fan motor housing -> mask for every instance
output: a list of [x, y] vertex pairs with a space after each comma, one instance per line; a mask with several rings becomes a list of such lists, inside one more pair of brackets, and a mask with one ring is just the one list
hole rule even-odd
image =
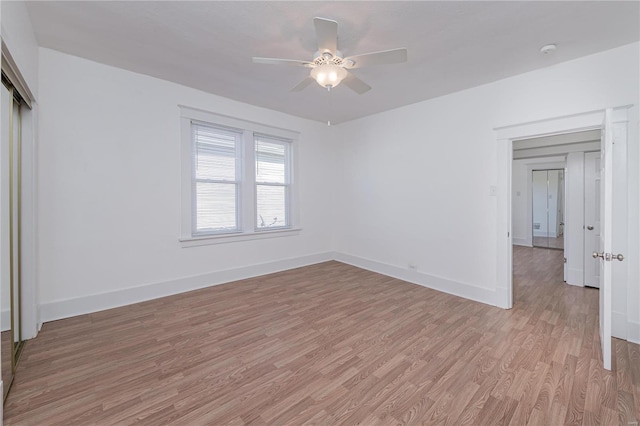
[[329, 64], [341, 66], [343, 63], [342, 57], [343, 59], [342, 53], [338, 50], [334, 55], [330, 52], [325, 52], [321, 53], [317, 50], [314, 55], [314, 59], [313, 61], [316, 65]]

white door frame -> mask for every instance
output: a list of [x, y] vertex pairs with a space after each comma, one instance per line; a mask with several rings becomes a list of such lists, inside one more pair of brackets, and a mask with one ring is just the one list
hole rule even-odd
[[[511, 309], [513, 305], [512, 266], [512, 225], [511, 221], [512, 209], [512, 175], [513, 141], [517, 140], [590, 130], [601, 129], [605, 113], [604, 109], [595, 111], [525, 123], [495, 128], [497, 148], [497, 223], [496, 230], [497, 234], [496, 263], [496, 305], [505, 309]], [[622, 124], [626, 127], [628, 122], [627, 111], [630, 106], [623, 106], [613, 109], [613, 122]], [[627, 132], [619, 132], [625, 136]]]

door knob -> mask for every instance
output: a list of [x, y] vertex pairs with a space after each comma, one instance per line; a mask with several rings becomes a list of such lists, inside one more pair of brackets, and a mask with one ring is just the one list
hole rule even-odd
[[588, 230], [593, 230], [594, 228], [594, 227], [590, 225], [588, 226], [587, 227]]
[[594, 252], [593, 251], [592, 256], [594, 259], [601, 258], [607, 261], [611, 261], [615, 259], [615, 260], [622, 261], [624, 260], [624, 256], [621, 254], [614, 255], [609, 253], [602, 253]]

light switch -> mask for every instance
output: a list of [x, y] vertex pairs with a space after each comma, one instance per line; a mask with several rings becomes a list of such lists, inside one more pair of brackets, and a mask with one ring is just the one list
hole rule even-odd
[[497, 187], [495, 185], [491, 185], [490, 188], [489, 195], [492, 196], [496, 196], [497, 192]]

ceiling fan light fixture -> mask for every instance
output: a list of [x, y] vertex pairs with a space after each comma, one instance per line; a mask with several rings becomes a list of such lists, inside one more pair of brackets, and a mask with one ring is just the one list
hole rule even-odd
[[343, 68], [339, 66], [331, 64], [324, 64], [316, 67], [311, 70], [311, 77], [321, 86], [327, 88], [333, 88], [340, 84], [340, 82], [348, 75], [347, 71]]
[[362, 68], [366, 66], [401, 63], [407, 61], [407, 49], [401, 48], [387, 50], [356, 55], [345, 58], [338, 49], [338, 23], [332, 20], [316, 17], [314, 21], [318, 50], [314, 53], [312, 61], [272, 58], [254, 57], [252, 62], [263, 64], [293, 65], [311, 68], [310, 74], [289, 91], [296, 92], [303, 90], [315, 80], [320, 86], [329, 90], [337, 86], [343, 81], [348, 88], [361, 95], [368, 91], [372, 88], [349, 71], [353, 68]]

